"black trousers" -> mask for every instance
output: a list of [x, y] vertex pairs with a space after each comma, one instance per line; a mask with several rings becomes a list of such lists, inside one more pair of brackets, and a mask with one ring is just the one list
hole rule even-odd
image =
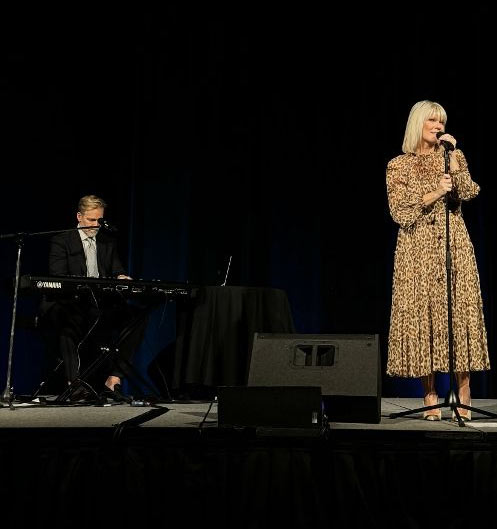
[[[43, 317], [41, 325], [55, 337], [59, 354], [64, 363], [66, 377], [68, 381], [72, 381], [79, 376], [81, 369], [90, 355], [89, 346], [116, 346], [119, 351], [118, 360], [122, 359], [131, 363], [135, 351], [140, 345], [143, 338], [148, 320], [148, 312], [146, 307], [131, 304], [120, 298], [116, 300], [98, 300], [98, 308], [94, 299], [73, 299], [56, 301]], [[105, 376], [115, 376], [123, 378], [124, 373], [118, 362], [111, 362], [105, 366], [107, 370]]]

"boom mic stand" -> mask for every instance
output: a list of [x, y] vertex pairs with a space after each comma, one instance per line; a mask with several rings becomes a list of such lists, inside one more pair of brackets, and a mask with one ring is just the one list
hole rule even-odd
[[25, 232], [8, 234], [0, 234], [0, 239], [15, 239], [17, 243], [17, 254], [15, 280], [14, 288], [12, 312], [12, 318], [9, 345], [7, 368], [7, 373], [6, 384], [0, 402], [0, 406], [10, 407], [11, 410], [15, 409], [12, 404], [13, 398], [13, 387], [11, 383], [13, 351], [16, 317], [18, 292], [19, 286], [21, 255], [25, 238], [29, 236], [45, 235], [49, 235], [84, 229], [95, 229], [95, 226], [89, 226], [60, 230], [56, 230], [40, 232], [26, 233]]
[[[497, 414], [461, 403], [458, 394], [454, 389], [456, 385], [454, 368], [453, 349], [452, 303], [452, 289], [451, 285], [452, 275], [452, 267], [450, 249], [449, 222], [449, 197], [447, 193], [444, 198], [445, 204], [446, 249], [446, 269], [448, 330], [449, 373], [449, 389], [447, 394], [443, 403], [390, 414], [389, 418], [395, 418], [440, 408], [450, 408], [457, 419], [457, 422], [460, 427], [465, 427], [465, 422], [461, 417], [458, 408], [476, 412], [493, 418], [497, 418]], [[442, 142], [444, 146], [444, 170], [445, 174], [449, 174], [449, 151], [454, 148], [449, 141]]]

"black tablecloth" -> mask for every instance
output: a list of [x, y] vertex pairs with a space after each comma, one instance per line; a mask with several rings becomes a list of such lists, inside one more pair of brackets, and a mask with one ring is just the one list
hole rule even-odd
[[254, 333], [295, 333], [291, 311], [286, 293], [281, 289], [229, 286], [199, 287], [195, 298], [177, 310], [177, 335], [175, 347], [175, 360], [173, 388], [180, 388], [189, 385], [216, 387], [220, 385], [243, 385], [247, 383]]

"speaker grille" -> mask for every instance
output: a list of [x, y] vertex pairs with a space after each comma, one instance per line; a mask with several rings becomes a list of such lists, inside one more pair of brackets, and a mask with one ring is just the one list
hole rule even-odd
[[331, 409], [327, 409], [327, 414], [330, 419], [343, 421], [350, 417], [350, 422], [379, 422], [381, 414], [381, 386], [379, 336], [368, 334], [361, 335], [339, 334], [328, 335], [255, 333], [248, 379], [248, 386], [320, 386], [324, 401], [330, 403]]

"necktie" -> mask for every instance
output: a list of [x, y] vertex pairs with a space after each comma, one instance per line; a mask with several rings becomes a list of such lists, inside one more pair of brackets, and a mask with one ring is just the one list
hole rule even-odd
[[98, 267], [97, 263], [96, 244], [94, 237], [89, 237], [86, 239], [87, 243], [87, 250], [86, 254], [87, 262], [87, 277], [99, 277]]

